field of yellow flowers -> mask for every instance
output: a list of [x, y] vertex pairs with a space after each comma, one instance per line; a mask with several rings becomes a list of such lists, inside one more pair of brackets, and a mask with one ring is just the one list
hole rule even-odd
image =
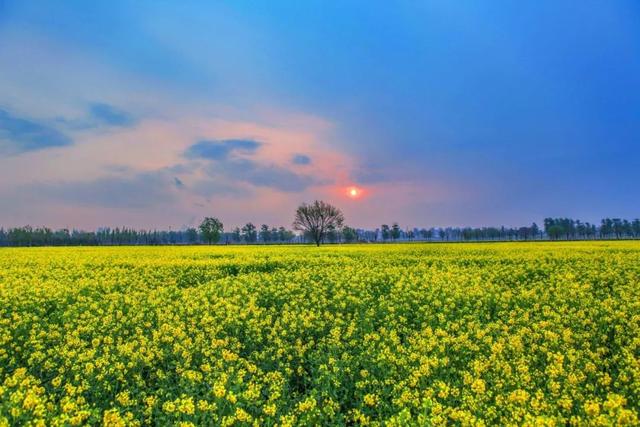
[[24, 248], [0, 250], [0, 425], [269, 425], [508, 425], [585, 425], [638, 424], [640, 411], [640, 242], [577, 243], [348, 245], [343, 246], [201, 247]]

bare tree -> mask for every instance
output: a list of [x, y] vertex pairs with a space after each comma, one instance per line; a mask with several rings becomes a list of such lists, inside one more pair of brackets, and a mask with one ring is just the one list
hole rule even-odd
[[304, 203], [297, 208], [293, 224], [294, 230], [302, 231], [309, 235], [318, 247], [322, 243], [327, 232], [331, 228], [337, 229], [341, 228], [344, 221], [344, 217], [341, 210], [325, 202], [316, 200], [311, 204]]

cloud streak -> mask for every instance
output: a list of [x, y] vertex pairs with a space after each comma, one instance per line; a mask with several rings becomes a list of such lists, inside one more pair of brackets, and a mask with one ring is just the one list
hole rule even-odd
[[316, 183], [316, 181], [313, 177], [296, 173], [284, 167], [273, 164], [262, 164], [250, 159], [230, 159], [224, 158], [221, 160], [211, 160], [209, 164], [205, 167], [205, 172], [210, 176], [216, 178], [249, 184], [255, 187], [265, 187], [284, 192], [291, 193], [303, 191]]
[[223, 167], [226, 176], [236, 180], [245, 182], [257, 187], [265, 187], [275, 189], [284, 192], [300, 192], [305, 190], [317, 182], [313, 177], [306, 175], [298, 174], [286, 168], [276, 165], [263, 165], [250, 160], [243, 159], [225, 163]]
[[128, 127], [133, 125], [137, 122], [132, 115], [111, 105], [104, 103], [92, 103], [89, 108], [89, 113], [91, 118], [95, 123], [108, 126], [121, 127]]
[[311, 164], [311, 159], [308, 155], [302, 154], [295, 154], [292, 159], [292, 163], [296, 165], [307, 165]]
[[253, 154], [263, 143], [248, 139], [229, 139], [227, 140], [203, 140], [196, 143], [191, 146], [186, 150], [185, 154], [186, 158], [212, 160], [223, 160], [229, 158], [232, 154], [237, 153]]
[[73, 140], [68, 136], [48, 124], [30, 119], [18, 117], [5, 110], [0, 109], [0, 154], [13, 155], [50, 148], [68, 146], [73, 144]]
[[[185, 158], [205, 160], [209, 163], [205, 167], [205, 172], [212, 177], [235, 182], [231, 185], [222, 185], [218, 183], [214, 185], [209, 181], [199, 184], [199, 192], [208, 194], [220, 190], [225, 193], [229, 193], [231, 188], [239, 187], [237, 183], [249, 184], [255, 187], [262, 187], [269, 188], [284, 192], [302, 192], [317, 182], [313, 177], [296, 173], [285, 167], [274, 164], [264, 164], [255, 160], [236, 156], [238, 154], [253, 155], [264, 143], [249, 139], [228, 139], [226, 140], [202, 140], [188, 147], [184, 154]], [[310, 164], [310, 157], [303, 155], [298, 155], [293, 158], [300, 164]]]
[[58, 117], [57, 121], [71, 130], [78, 131], [106, 128], [129, 128], [136, 125], [138, 121], [132, 114], [107, 103], [90, 103], [84, 116], [74, 118]]

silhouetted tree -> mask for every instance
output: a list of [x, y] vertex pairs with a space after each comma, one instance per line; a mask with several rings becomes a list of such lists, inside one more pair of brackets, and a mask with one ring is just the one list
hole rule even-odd
[[263, 224], [261, 225], [260, 234], [260, 239], [261, 239], [263, 243], [267, 243], [271, 241], [271, 234], [269, 226], [267, 224]]
[[397, 240], [400, 236], [401, 235], [401, 231], [398, 223], [396, 222], [395, 221], [392, 225], [391, 232], [391, 237], [393, 240]]
[[318, 247], [323, 242], [327, 232], [331, 226], [335, 229], [341, 228], [344, 221], [344, 217], [341, 210], [325, 202], [317, 200], [310, 204], [304, 203], [297, 208], [293, 225], [294, 229], [308, 234]]
[[410, 241], [414, 239], [415, 234], [413, 230], [408, 229], [405, 233], [406, 238], [410, 240]]
[[250, 243], [255, 243], [257, 240], [257, 233], [255, 225], [250, 222], [249, 221], [242, 229], [242, 235], [245, 242]]
[[232, 232], [231, 235], [232, 241], [240, 244], [242, 237], [241, 231], [239, 227], [235, 227]]
[[223, 225], [221, 221], [216, 218], [210, 217], [206, 217], [200, 225], [199, 227], [202, 235], [205, 240], [208, 244], [217, 243], [223, 230]]
[[632, 228], [633, 236], [637, 238], [640, 237], [640, 219], [636, 219], [632, 221]]
[[339, 235], [334, 225], [329, 225], [327, 228], [326, 236], [326, 240], [331, 243], [335, 243], [338, 241]]
[[351, 243], [358, 239], [357, 238], [357, 233], [355, 229], [347, 226], [344, 226], [342, 230], [342, 234], [343, 240], [347, 243]]
[[196, 229], [194, 228], [188, 228], [186, 231], [186, 235], [188, 243], [193, 244], [197, 242], [198, 238], [198, 233]]
[[383, 224], [381, 227], [381, 236], [384, 241], [388, 240], [389, 239], [391, 234], [390, 232], [390, 228], [387, 224]]
[[294, 239], [295, 235], [292, 231], [288, 230], [281, 226], [278, 230], [278, 237], [281, 242], [290, 242]]

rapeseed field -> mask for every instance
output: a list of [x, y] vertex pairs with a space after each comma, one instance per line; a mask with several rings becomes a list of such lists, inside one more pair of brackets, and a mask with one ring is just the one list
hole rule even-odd
[[29, 248], [0, 250], [0, 425], [280, 425], [638, 425], [640, 410], [640, 243], [589, 242], [579, 243], [347, 245], [343, 246], [191, 247]]

